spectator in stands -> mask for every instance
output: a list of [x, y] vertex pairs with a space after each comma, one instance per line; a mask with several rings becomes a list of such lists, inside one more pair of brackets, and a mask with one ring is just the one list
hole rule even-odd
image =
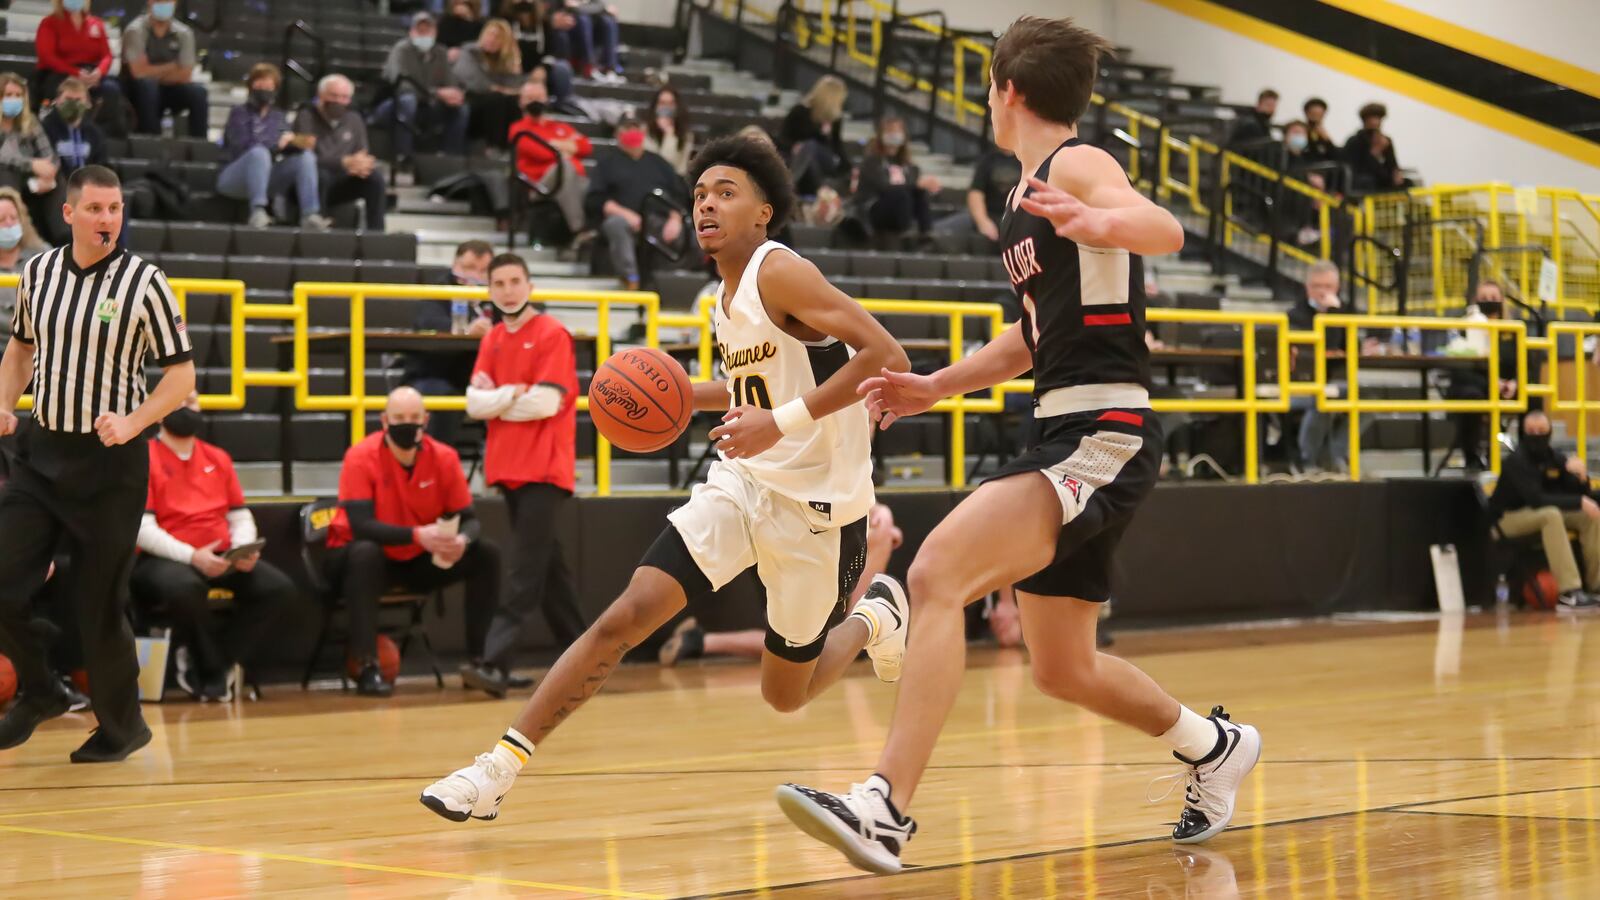
[[[591, 156], [593, 147], [589, 138], [568, 124], [547, 117], [548, 95], [544, 81], [529, 77], [518, 98], [525, 116], [512, 126], [510, 133], [519, 173], [532, 183], [550, 187], [554, 182], [559, 161], [561, 184], [552, 197], [560, 210], [570, 233], [576, 235], [585, 229], [585, 200], [589, 187], [584, 161]], [[555, 149], [556, 153], [534, 140], [516, 140], [521, 133], [533, 134]]]
[[438, 32], [438, 43], [449, 51], [448, 55], [452, 64], [459, 59], [458, 49], [478, 38], [482, 30], [481, 5], [475, 0], [454, 0], [449, 6], [449, 12], [439, 21]]
[[501, 148], [507, 146], [508, 129], [519, 117], [519, 92], [526, 79], [522, 67], [521, 53], [510, 26], [505, 20], [496, 18], [485, 23], [477, 40], [462, 46], [453, 66], [454, 78], [467, 93], [467, 101], [473, 123], [471, 132], [491, 146]]
[[464, 685], [504, 697], [527, 619], [538, 609], [562, 649], [577, 639], [586, 627], [579, 609], [575, 587], [558, 538], [558, 524], [575, 487], [577, 372], [573, 339], [560, 321], [529, 301], [531, 286], [526, 262], [519, 255], [500, 254], [489, 265], [489, 294], [500, 321], [482, 341], [467, 394], [468, 414], [488, 424], [484, 463], [485, 482], [498, 488], [505, 497], [516, 548], [511, 560], [510, 589], [495, 612], [479, 657], [461, 669]]
[[353, 83], [343, 75], [327, 75], [319, 82], [317, 102], [302, 107], [293, 123], [296, 136], [312, 138], [311, 148], [317, 159], [319, 186], [322, 192], [324, 208], [330, 209], [342, 203], [360, 200], [365, 202], [367, 228], [374, 231], [383, 231], [386, 211], [386, 185], [376, 159], [368, 150], [366, 126], [360, 115], [349, 108], [354, 92]]
[[574, 73], [571, 63], [565, 58], [546, 52], [545, 14], [542, 6], [533, 0], [504, 0], [498, 15], [511, 23], [518, 39], [525, 71], [531, 74], [537, 71], [547, 73], [547, 83], [552, 99], [559, 104], [569, 102], [574, 96]]
[[175, 20], [177, 3], [172, 0], [148, 0], [147, 13], [135, 18], [124, 27], [122, 35], [123, 77], [136, 114], [138, 131], [150, 134], [161, 133], [161, 118], [164, 112], [187, 112], [189, 137], [205, 139], [209, 125], [208, 96], [205, 87], [192, 81], [197, 58], [194, 32], [185, 24]]
[[[1488, 416], [1477, 413], [1453, 413], [1450, 417], [1455, 429], [1454, 447], [1463, 450], [1465, 470], [1470, 474], [1480, 473], [1488, 466], [1483, 452]], [[1501, 373], [1510, 372], [1516, 356], [1514, 339], [1498, 338], [1486, 329], [1470, 328], [1449, 349], [1449, 353], [1487, 357], [1493, 347], [1499, 356]], [[1477, 285], [1473, 303], [1463, 317], [1463, 322], [1480, 323], [1504, 319], [1504, 298], [1501, 284], [1492, 280], [1484, 280]], [[1450, 371], [1444, 394], [1447, 399], [1484, 401], [1489, 395], [1487, 369], [1456, 369]], [[1502, 377], [1497, 389], [1502, 398], [1515, 398], [1517, 390], [1516, 379]]]
[[326, 576], [344, 598], [350, 617], [350, 655], [358, 666], [357, 693], [370, 696], [389, 696], [394, 686], [384, 678], [377, 662], [377, 612], [382, 595], [393, 588], [425, 593], [446, 585], [465, 581], [467, 648], [480, 655], [489, 620], [500, 598], [500, 550], [481, 537], [466, 479], [456, 450], [422, 433], [428, 419], [421, 395], [408, 386], [391, 391], [381, 418], [383, 429], [351, 447], [344, 457], [339, 484], [340, 509], [327, 534]]
[[121, 94], [120, 85], [108, 75], [113, 62], [107, 29], [103, 20], [87, 12], [88, 0], [52, 0], [52, 12], [39, 21], [35, 38], [37, 60], [38, 86], [42, 98], [54, 95], [61, 81], [75, 76], [87, 85], [95, 99], [107, 105], [117, 104]]
[[413, 15], [409, 34], [393, 44], [382, 71], [382, 80], [393, 88], [394, 95], [380, 103], [370, 118], [374, 124], [392, 124], [393, 144], [398, 158], [409, 160], [414, 154], [417, 134], [437, 126], [442, 127], [444, 152], [457, 155], [465, 154], [470, 107], [453, 71], [446, 50], [437, 45], [437, 25], [432, 13], [422, 11]]
[[687, 109], [676, 89], [663, 85], [656, 93], [644, 115], [647, 136], [645, 146], [648, 151], [659, 154], [681, 175], [685, 174], [694, 151], [694, 136], [690, 130]]
[[250, 202], [249, 227], [256, 228], [271, 226], [274, 218], [270, 211], [273, 200], [293, 193], [299, 208], [302, 227], [320, 231], [329, 229], [332, 220], [322, 215], [317, 158], [313, 152], [315, 136], [289, 131], [286, 115], [274, 104], [282, 77], [276, 65], [262, 62], [252, 67], [245, 79], [250, 92], [245, 103], [231, 109], [221, 141], [224, 167], [218, 174], [217, 190], [220, 195]]
[[[0, 187], [0, 273], [18, 274], [24, 262], [48, 247], [35, 231], [22, 196], [12, 187]], [[15, 309], [16, 287], [2, 287], [0, 291], [0, 346], [4, 346], [11, 337], [11, 318]]]
[[838, 76], [826, 75], [818, 79], [803, 101], [790, 110], [783, 121], [777, 141], [780, 148], [786, 155], [799, 194], [804, 198], [814, 198], [827, 180], [836, 178], [851, 170], [851, 163], [843, 142], [843, 114], [849, 88]]
[[547, 21], [550, 27], [547, 37], [553, 54], [570, 62], [577, 74], [604, 84], [616, 85], [625, 83], [620, 62], [620, 31], [615, 8], [598, 0], [550, 0]]
[[1326, 102], [1319, 97], [1311, 97], [1304, 103], [1303, 108], [1308, 135], [1308, 144], [1306, 150], [1306, 159], [1313, 163], [1326, 162], [1336, 159], [1339, 155], [1339, 151], [1324, 124], [1327, 108]]
[[[1566, 456], [1551, 447], [1551, 421], [1543, 411], [1529, 411], [1522, 419], [1520, 440], [1516, 452], [1503, 456], [1500, 476], [1490, 500], [1491, 513], [1498, 517], [1498, 528], [1508, 539], [1540, 534], [1551, 575], [1555, 577], [1563, 608], [1590, 608], [1600, 605], [1592, 592], [1600, 589], [1600, 507], [1593, 498], [1584, 459]], [[1581, 574], [1568, 537], [1568, 528], [1578, 532], [1583, 561]]]
[[53, 244], [63, 241], [68, 237], [61, 210], [65, 196], [64, 182], [58, 179], [59, 165], [48, 136], [29, 108], [27, 83], [17, 73], [0, 73], [0, 185], [14, 188], [23, 196], [34, 220], [43, 224]]
[[[1320, 190], [1327, 189], [1327, 181], [1322, 172], [1307, 170], [1314, 163], [1309, 157], [1309, 127], [1306, 122], [1294, 121], [1284, 126], [1284, 154], [1283, 171], [1290, 176]], [[1301, 246], [1308, 246], [1320, 240], [1321, 233], [1317, 226], [1318, 218], [1316, 202], [1305, 195], [1294, 191], [1284, 191], [1280, 199], [1282, 206], [1281, 226], [1286, 232], [1289, 239]]]
[[[614, 269], [626, 290], [637, 290], [640, 284], [640, 270], [636, 250], [637, 235], [653, 234], [669, 245], [676, 244], [684, 234], [682, 210], [687, 204], [687, 190], [682, 179], [664, 158], [645, 149], [646, 130], [642, 124], [629, 113], [616, 126], [616, 140], [622, 154], [607, 159], [590, 184], [586, 202], [591, 216], [601, 222], [600, 231], [606, 242]], [[669, 213], [656, 203], [647, 209], [646, 198], [659, 190], [672, 207]]]
[[874, 136], [866, 146], [856, 178], [852, 201], [856, 215], [866, 226], [875, 243], [886, 249], [895, 244], [914, 227], [919, 235], [926, 235], [931, 229], [930, 195], [940, 190], [941, 186], [936, 176], [922, 174], [910, 155], [905, 122], [895, 114], [888, 114], [879, 119]]
[[1268, 88], [1259, 93], [1257, 102], [1252, 112], [1239, 117], [1229, 138], [1228, 145], [1235, 148], [1264, 143], [1273, 139], [1273, 121], [1280, 95], [1275, 90]]
[[1347, 140], [1344, 149], [1346, 160], [1351, 166], [1354, 184], [1352, 189], [1358, 192], [1379, 192], [1405, 188], [1407, 183], [1398, 163], [1392, 140], [1381, 129], [1387, 114], [1386, 107], [1380, 103], [1368, 103], [1360, 109], [1362, 127]]
[[[424, 396], [464, 396], [469, 384], [476, 353], [474, 349], [469, 351], [445, 350], [408, 354], [404, 383], [413, 387]], [[454, 331], [456, 303], [467, 305], [467, 334], [478, 338], [488, 333], [493, 323], [484, 313], [480, 304], [446, 300], [418, 300], [414, 325], [417, 330], [450, 333]], [[482, 287], [487, 285], [488, 265], [494, 253], [492, 245], [482, 240], [469, 240], [458, 244], [450, 271], [438, 282], [445, 285]], [[439, 441], [453, 446], [463, 418], [459, 411], [438, 411], [428, 416], [427, 433]]]
[[40, 120], [42, 126], [55, 150], [60, 167], [58, 177], [64, 181], [75, 171], [85, 165], [106, 165], [108, 161], [105, 135], [89, 118], [90, 107], [88, 87], [79, 78], [69, 78], [61, 82], [54, 102]]
[[[1298, 394], [1291, 398], [1290, 409], [1303, 413], [1298, 434], [1298, 462], [1302, 471], [1309, 472], [1328, 467], [1341, 471], [1348, 471], [1348, 414], [1320, 412], [1314, 396]], [[1310, 266], [1305, 283], [1308, 299], [1290, 309], [1288, 317], [1291, 328], [1298, 331], [1312, 331], [1316, 315], [1338, 312], [1343, 305], [1339, 297], [1340, 277], [1338, 266], [1326, 259]], [[1326, 373], [1329, 396], [1343, 398], [1347, 393], [1347, 363], [1342, 357], [1326, 361]], [[1297, 347], [1291, 347], [1291, 357], [1297, 370], [1296, 381], [1313, 381], [1311, 369], [1314, 359], [1300, 357]], [[1328, 329], [1325, 349], [1342, 354], [1347, 350], [1345, 329]]]
[[[197, 438], [203, 419], [198, 395], [192, 392], [183, 406], [164, 418], [156, 438], [150, 441], [150, 471], [147, 506], [136, 542], [141, 552], [130, 576], [130, 594], [137, 609], [169, 619], [191, 651], [198, 677], [189, 687], [200, 700], [227, 701], [233, 696], [229, 676], [235, 664], [246, 660], [273, 620], [292, 604], [298, 589], [285, 573], [261, 559], [259, 547], [229, 560], [229, 550], [249, 548], [258, 541], [257, 526], [245, 501], [232, 458], [225, 450]], [[214, 588], [233, 593], [232, 613], [226, 626], [218, 622], [207, 595]]]
[[1011, 151], [998, 148], [990, 148], [976, 162], [971, 183], [966, 195], [966, 210], [946, 217], [934, 225], [937, 233], [963, 234], [975, 231], [993, 243], [999, 240], [999, 222], [1005, 211], [1005, 205], [1012, 189], [1021, 182], [1021, 164]]

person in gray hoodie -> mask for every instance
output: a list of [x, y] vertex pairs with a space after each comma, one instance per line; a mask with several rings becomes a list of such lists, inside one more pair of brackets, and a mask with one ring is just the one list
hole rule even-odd
[[393, 87], [394, 95], [378, 105], [369, 120], [373, 125], [387, 125], [393, 128], [393, 145], [398, 158], [413, 157], [417, 133], [436, 126], [442, 130], [442, 149], [449, 154], [464, 154], [470, 110], [466, 97], [452, 69], [447, 49], [437, 44], [437, 24], [433, 14], [423, 11], [413, 15], [410, 33], [392, 47], [382, 71], [382, 79]]

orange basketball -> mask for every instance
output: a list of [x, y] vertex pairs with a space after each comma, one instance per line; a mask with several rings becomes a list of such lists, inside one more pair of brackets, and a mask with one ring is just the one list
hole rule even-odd
[[[376, 643], [378, 662], [381, 674], [387, 681], [394, 682], [400, 673], [401, 656], [398, 647], [388, 634], [379, 634]], [[351, 656], [347, 661], [347, 673], [353, 679], [358, 678], [360, 674], [360, 659]]]
[[627, 451], [641, 453], [659, 450], [673, 443], [686, 429], [693, 411], [693, 388], [683, 367], [663, 351], [653, 348], [635, 348], [618, 352], [605, 361], [593, 376], [589, 390], [589, 413], [598, 431], [610, 442]]
[[1547, 570], [1541, 570], [1523, 585], [1523, 599], [1526, 605], [1533, 609], [1548, 610], [1555, 609], [1560, 592], [1554, 576]]
[[0, 705], [7, 703], [17, 695], [17, 678], [13, 665], [7, 657], [0, 655]]

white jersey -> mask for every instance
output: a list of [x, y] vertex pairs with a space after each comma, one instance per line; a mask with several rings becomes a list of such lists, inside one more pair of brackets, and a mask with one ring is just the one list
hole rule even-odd
[[[794, 252], [770, 240], [755, 250], [726, 309], [723, 296], [725, 285], [718, 285], [713, 327], [729, 386], [731, 407], [748, 404], [772, 410], [806, 394], [845, 365], [854, 352], [843, 342], [831, 337], [813, 344], [790, 336], [770, 320], [760, 296], [757, 277], [762, 261], [773, 251]], [[821, 418], [810, 427], [781, 438], [773, 447], [754, 457], [722, 461], [724, 465], [739, 467], [764, 488], [805, 504], [837, 528], [867, 515], [874, 501], [869, 417], [863, 402]]]

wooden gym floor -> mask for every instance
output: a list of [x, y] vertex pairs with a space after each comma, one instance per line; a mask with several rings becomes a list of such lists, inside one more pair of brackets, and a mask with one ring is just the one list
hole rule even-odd
[[1463, 623], [1333, 624], [1124, 635], [1117, 647], [1199, 710], [1219, 701], [1264, 733], [1264, 759], [1242, 792], [1235, 828], [1200, 848], [1176, 848], [1165, 837], [1182, 792], [1149, 805], [1147, 783], [1177, 768], [1155, 742], [1040, 696], [1018, 653], [978, 651], [915, 811], [922, 827], [906, 858], [918, 867], [894, 878], [866, 878], [789, 826], [770, 797], [785, 779], [842, 787], [870, 771], [894, 698], [863, 666], [807, 711], [784, 717], [762, 706], [751, 666], [630, 667], [538, 753], [494, 823], [447, 824], [417, 804], [419, 789], [491, 745], [520, 701], [494, 702], [409, 682], [389, 703], [277, 687], [260, 703], [218, 708], [182, 703], [146, 707], [157, 737], [149, 749], [123, 765], [78, 768], [65, 763], [88, 724], [77, 716], [49, 724], [25, 747], [0, 754], [0, 896], [13, 897], [232, 897], [283, 893], [311, 897], [976, 897], [1447, 897], [1600, 896], [1600, 619], [1483, 616]]

